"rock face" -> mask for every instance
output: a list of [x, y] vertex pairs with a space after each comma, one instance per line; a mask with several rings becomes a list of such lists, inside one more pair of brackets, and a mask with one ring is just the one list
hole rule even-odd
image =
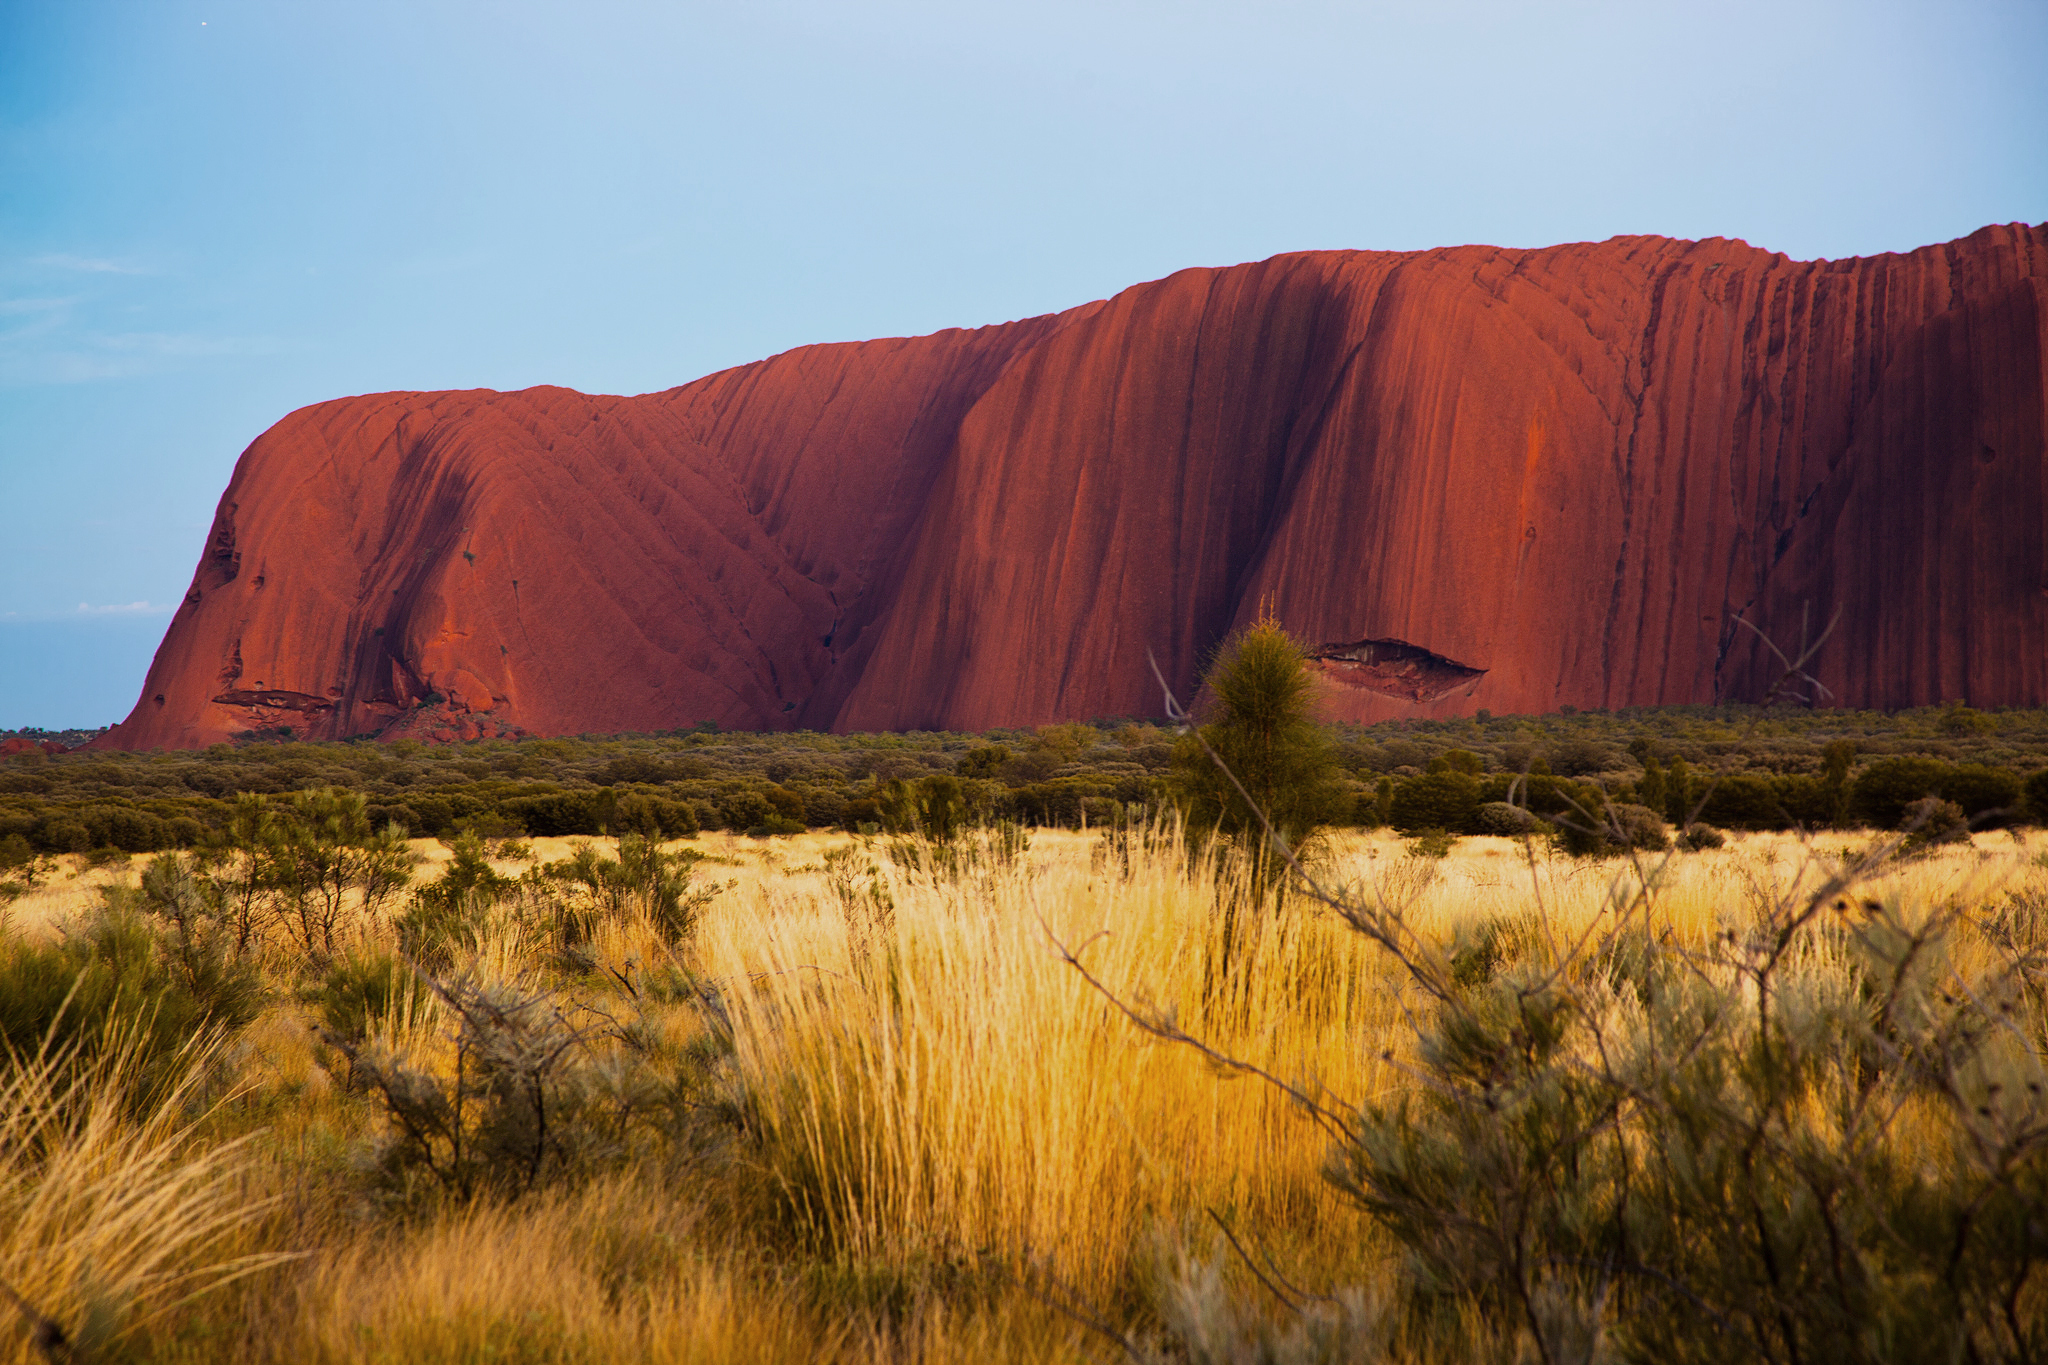
[[1762, 698], [1784, 672], [1764, 637], [1791, 657], [1833, 625], [1804, 669], [1844, 706], [2048, 704], [2048, 226], [2013, 225], [1905, 254], [1803, 264], [1735, 242], [1629, 238], [1527, 251], [1317, 252], [1179, 274], [1055, 316], [913, 339], [808, 347], [658, 394], [606, 398], [557, 389], [387, 394], [339, 400], [293, 413], [249, 447], [222, 499], [202, 560], [130, 718], [99, 742], [133, 748], [192, 746], [281, 725], [302, 737], [481, 735], [667, 729], [707, 720], [744, 728], [968, 729], [1160, 711], [1147, 652], [1186, 697], [1209, 650], [1264, 608], [1316, 647], [1331, 715], [1362, 720]]

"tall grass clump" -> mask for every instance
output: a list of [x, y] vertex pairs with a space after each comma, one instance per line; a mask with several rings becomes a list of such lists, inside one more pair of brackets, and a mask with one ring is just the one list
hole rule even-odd
[[[1102, 971], [1169, 1011], [1199, 1011], [1220, 927], [1218, 896], [1241, 894], [1248, 872], [1194, 865], [1178, 839], [1138, 840], [1127, 858], [1095, 867], [1074, 858], [944, 880], [878, 867], [893, 915], [850, 922], [822, 905], [766, 934], [736, 918], [708, 925], [699, 960], [731, 1020], [734, 1052], [730, 1095], [754, 1209], [808, 1253], [893, 1276], [1052, 1277], [1114, 1302], [1139, 1303], [1153, 1237], [1182, 1210], [1210, 1203], [1256, 1209], [1293, 1221], [1344, 1217], [1333, 1192], [1316, 1177], [1321, 1145], [1280, 1099], [1188, 1067], [1172, 1053], [1106, 1027], [1097, 1002], [1048, 949], [1047, 934], [1094, 938]], [[1382, 1064], [1347, 1041], [1380, 1003], [1343, 985], [1361, 976], [1363, 947], [1332, 924], [1304, 922], [1266, 936], [1238, 969], [1252, 1018], [1289, 1018], [1288, 1029], [1234, 1035], [1277, 1067], [1319, 1070], [1362, 1089], [1377, 1084]], [[1282, 1013], [1302, 1001], [1304, 980], [1329, 996], [1320, 1015]]]
[[119, 1023], [88, 1052], [52, 1041], [30, 1054], [13, 1053], [0, 1077], [0, 1283], [0, 1362], [112, 1359], [148, 1332], [156, 1318], [239, 1277], [277, 1263], [278, 1255], [240, 1251], [242, 1230], [265, 1211], [263, 1200], [250, 1200], [245, 1180], [251, 1156], [247, 1143], [206, 1141], [192, 1116], [214, 1043], [193, 1040], [178, 1057], [179, 1079], [163, 1087], [156, 1046]]

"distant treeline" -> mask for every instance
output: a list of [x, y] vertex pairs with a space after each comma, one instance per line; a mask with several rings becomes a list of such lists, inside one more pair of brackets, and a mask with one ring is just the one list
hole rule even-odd
[[[184, 752], [19, 754], [0, 762], [0, 842], [19, 855], [113, 849], [137, 853], [198, 843], [222, 826], [234, 795], [335, 788], [363, 793], [378, 824], [397, 823], [413, 836], [447, 836], [467, 827], [483, 834], [599, 835], [638, 831], [674, 839], [717, 829], [764, 836], [816, 828], [882, 829], [996, 821], [1059, 826], [1121, 823], [1163, 803], [1177, 735], [1146, 721], [1108, 721], [984, 733], [835, 734], [722, 732], [708, 726], [669, 734], [470, 742], [466, 745], [252, 742]], [[1897, 713], [1686, 707], [1388, 723], [1336, 731], [1350, 824], [1485, 833], [1482, 807], [1507, 800], [1541, 816], [1602, 799], [1647, 806], [1676, 822], [1690, 815], [1731, 830], [1897, 825], [1907, 804], [1929, 795], [1955, 802], [1979, 826], [2048, 820], [2048, 710], [1985, 712], [1954, 706]]]

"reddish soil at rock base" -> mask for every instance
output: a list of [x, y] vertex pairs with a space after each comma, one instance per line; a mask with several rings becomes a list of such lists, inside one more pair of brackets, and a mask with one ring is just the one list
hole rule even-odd
[[247, 449], [221, 502], [202, 560], [130, 718], [98, 742], [125, 748], [187, 747], [282, 724], [301, 737], [511, 735], [674, 728], [972, 729], [1160, 711], [1147, 652], [1185, 695], [1210, 648], [1266, 605], [1319, 654], [1330, 714], [1357, 720], [1761, 698], [1779, 671], [1756, 628], [1788, 652], [1835, 624], [1807, 669], [1848, 706], [2047, 704], [2048, 226], [2012, 225], [1904, 254], [1804, 264], [1733, 241], [1630, 238], [1528, 251], [1314, 252], [1179, 274], [1055, 316], [913, 339], [808, 347], [660, 393], [617, 398], [553, 389], [364, 395], [294, 412]]

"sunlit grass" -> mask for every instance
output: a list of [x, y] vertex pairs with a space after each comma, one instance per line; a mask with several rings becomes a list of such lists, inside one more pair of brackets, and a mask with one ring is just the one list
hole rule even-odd
[[[185, 1088], [139, 1119], [124, 1104], [119, 1050], [76, 1083], [45, 1062], [15, 1066], [0, 1101], [0, 1274], [44, 1314], [100, 1332], [142, 1322], [167, 1357], [302, 1360], [1025, 1360], [1112, 1357], [1118, 1349], [1044, 1303], [1047, 1294], [1140, 1325], [1168, 1262], [1217, 1251], [1216, 1221], [1250, 1229], [1295, 1282], [1319, 1291], [1385, 1281], [1386, 1245], [1322, 1178], [1329, 1143], [1282, 1093], [1139, 1033], [1060, 958], [1062, 943], [1127, 1004], [1165, 1013], [1214, 1046], [1345, 1105], [1392, 1097], [1410, 1083], [1409, 985], [1390, 963], [1325, 909], [1305, 900], [1266, 920], [1226, 973], [1218, 974], [1218, 873], [1166, 840], [1120, 850], [1101, 835], [1039, 830], [1014, 864], [985, 853], [948, 872], [844, 835], [697, 839], [699, 878], [730, 884], [679, 950], [632, 915], [598, 927], [582, 976], [570, 976], [532, 927], [501, 916], [455, 969], [548, 989], [563, 1007], [623, 1012], [648, 974], [672, 969], [721, 1001], [733, 1048], [712, 1097], [734, 1117], [692, 1149], [649, 1158], [578, 1188], [395, 1209], [364, 1196], [360, 1165], [384, 1120], [319, 1038], [297, 981], [274, 952], [271, 1006], [240, 1038], [193, 1062]], [[1416, 857], [1393, 835], [1335, 838], [1315, 871], [1328, 885], [1400, 902], [1420, 932], [1444, 944], [1492, 919], [1568, 942], [1631, 904], [1644, 877], [1668, 931], [1699, 943], [1751, 914], [1758, 898], [1813, 888], [1868, 836], [1746, 836], [1710, 853], [1576, 862], [1506, 840], [1467, 838], [1443, 861]], [[2002, 833], [1891, 870], [1855, 894], [1924, 903], [1989, 900], [2048, 880], [2031, 849]], [[84, 871], [70, 858], [52, 881], [9, 907], [8, 934], [59, 935], [89, 911], [99, 887], [140, 867]], [[379, 1044], [440, 1066], [449, 1056], [446, 1011], [434, 1001], [397, 1007], [370, 1024]], [[704, 1015], [674, 996], [640, 1005], [673, 1046], [703, 1035]], [[0, 1325], [5, 1359], [29, 1360], [26, 1330]], [[390, 951], [389, 924], [361, 922], [357, 944]], [[827, 855], [852, 848], [855, 885], [835, 881]], [[539, 859], [567, 857], [573, 840], [532, 840]], [[1819, 955], [1798, 969], [1822, 977], [1834, 967]], [[428, 877], [443, 851], [421, 842]]]

